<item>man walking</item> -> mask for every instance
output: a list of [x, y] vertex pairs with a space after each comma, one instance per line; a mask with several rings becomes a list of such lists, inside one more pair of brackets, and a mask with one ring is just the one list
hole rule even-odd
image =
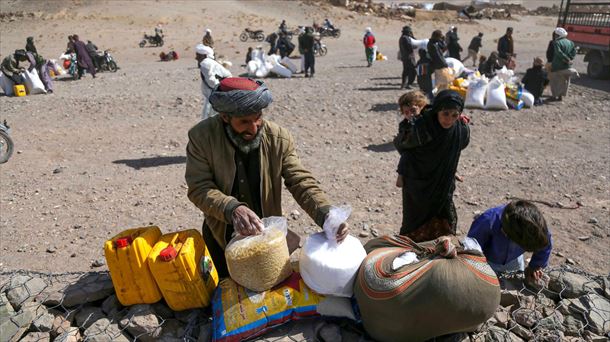
[[453, 26], [451, 30], [447, 33], [447, 46], [449, 54], [449, 57], [454, 58], [458, 60], [461, 60], [460, 54], [462, 50], [461, 46], [459, 44], [459, 38], [457, 32], [457, 27]]
[[482, 46], [482, 41], [483, 33], [479, 32], [477, 36], [473, 37], [468, 47], [468, 56], [462, 60], [463, 63], [470, 58], [471, 58], [473, 63], [473, 67], [476, 67], [477, 62], [479, 59], [479, 51]]
[[203, 98], [202, 121], [217, 114], [211, 107], [209, 100], [210, 95], [215, 87], [219, 84], [220, 80], [227, 77], [231, 77], [231, 73], [214, 59], [214, 52], [212, 48], [199, 43], [195, 48], [196, 52], [196, 59], [199, 66], [200, 75], [202, 80], [202, 86], [201, 86]]
[[508, 64], [510, 59], [516, 56], [514, 53], [514, 46], [512, 34], [513, 34], [513, 27], [508, 27], [504, 36], [499, 39], [497, 47], [499, 58], [500, 67], [504, 66], [511, 67]]

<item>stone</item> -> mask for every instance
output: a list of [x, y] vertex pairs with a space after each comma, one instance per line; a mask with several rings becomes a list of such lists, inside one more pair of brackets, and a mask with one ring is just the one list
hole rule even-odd
[[511, 322], [511, 328], [508, 330], [511, 332], [527, 341], [529, 341], [533, 339], [534, 335], [531, 330], [528, 329], [520, 325], [513, 322]]
[[580, 299], [587, 309], [586, 312], [586, 317], [589, 324], [587, 329], [598, 335], [604, 335], [610, 333], [610, 301], [603, 297], [596, 294], [589, 294], [580, 298]]
[[604, 297], [610, 300], [610, 279], [606, 278], [608, 277], [603, 277], [603, 289], [602, 289]]
[[115, 318], [120, 311], [124, 308], [117, 298], [116, 294], [113, 294], [104, 300], [101, 307], [103, 313], [107, 315], [110, 319]]
[[520, 303], [519, 302], [520, 293], [514, 290], [510, 290], [512, 291], [502, 291], [501, 294], [501, 298], [500, 305], [504, 307], [507, 307], [513, 305]]
[[51, 333], [52, 336], [56, 336], [60, 335], [69, 330], [71, 326], [72, 321], [74, 320], [75, 312], [73, 311], [69, 313], [65, 313], [54, 309], [49, 309], [49, 313], [51, 313], [54, 317], [53, 325]]
[[29, 310], [22, 310], [3, 322], [0, 326], [0, 341], [15, 341], [19, 339], [28, 329], [31, 323], [35, 317], [33, 312]]
[[15, 314], [15, 310], [6, 297], [5, 293], [1, 292], [3, 293], [0, 293], [0, 326], [1, 326]]
[[322, 341], [320, 342], [329, 342], [340, 341], [342, 340], [341, 331], [340, 327], [336, 324], [328, 323], [321, 327], [319, 331], [318, 336], [320, 336]]
[[546, 342], [550, 342], [565, 341], [563, 332], [559, 331], [551, 331], [546, 330], [538, 332], [537, 336], [536, 341]]
[[106, 318], [101, 308], [92, 306], [84, 306], [76, 313], [75, 317], [76, 325], [82, 329], [86, 329], [90, 326], [95, 322], [102, 318]]
[[47, 332], [30, 332], [25, 336], [21, 339], [18, 341], [23, 342], [49, 342], [51, 339], [50, 334]]
[[213, 335], [213, 329], [212, 324], [213, 323], [209, 322], [200, 326], [199, 336], [197, 341], [200, 342], [207, 342], [211, 341], [212, 333]]
[[36, 332], [50, 332], [53, 328], [54, 321], [55, 317], [50, 313], [47, 312], [41, 315], [32, 322], [32, 325], [31, 330], [35, 331]]
[[553, 272], [550, 274], [549, 289], [558, 293], [563, 298], [577, 298], [591, 292], [595, 291], [596, 288], [600, 288], [599, 284], [594, 281], [589, 280], [587, 277], [571, 272]]
[[24, 303], [30, 299], [32, 299], [43, 291], [48, 285], [43, 279], [26, 275], [17, 275], [12, 278], [9, 285], [10, 290], [7, 291], [6, 296], [9, 301], [15, 310], [19, 310]]
[[156, 314], [163, 319], [168, 319], [176, 317], [174, 311], [169, 308], [163, 301], [161, 301], [151, 305]]
[[485, 342], [517, 342], [524, 341], [520, 337], [509, 331], [495, 326], [491, 326], [485, 334], [484, 339]]
[[564, 331], [563, 323], [564, 321], [564, 316], [560, 312], [556, 311], [550, 315], [546, 317], [541, 319], [536, 325], [536, 329], [557, 330]]
[[76, 327], [70, 327], [67, 331], [58, 336], [54, 339], [54, 342], [79, 342], [81, 339], [80, 330]]
[[176, 319], [166, 319], [163, 323], [161, 327], [162, 331], [159, 340], [163, 340], [168, 342], [170, 341], [174, 341], [178, 342], [183, 340], [182, 338], [185, 334], [185, 324]]
[[565, 317], [563, 324], [564, 329], [563, 330], [566, 336], [581, 336], [584, 329], [584, 325], [583, 321], [574, 316], [569, 316]]
[[365, 231], [361, 231], [359, 234], [359, 237], [368, 237], [369, 235], [369, 233]]
[[184, 323], [189, 323], [189, 321], [195, 320], [199, 315], [201, 311], [198, 309], [190, 309], [192, 310], [187, 310], [175, 312], [174, 314], [175, 318]]
[[117, 323], [111, 323], [108, 318], [101, 318], [91, 324], [84, 332], [84, 337], [86, 341], [95, 342], [108, 342], [112, 341], [127, 342], [131, 340], [119, 327]]
[[531, 328], [542, 318], [542, 314], [535, 310], [523, 308], [519, 308], [511, 313], [512, 318], [518, 323], [523, 326], [527, 328]]
[[495, 325], [504, 329], [508, 328], [508, 323], [510, 318], [508, 312], [501, 311], [497, 311], [494, 315], [493, 317], [496, 321]]
[[159, 336], [162, 331], [158, 317], [155, 314], [150, 305], [144, 304], [132, 305], [126, 316], [121, 320], [119, 324], [121, 328], [125, 328], [128, 332], [139, 340], [146, 342], [151, 341], [155, 341]]
[[51, 307], [61, 305], [65, 308], [74, 307], [80, 305], [89, 303], [104, 299], [114, 293], [114, 288], [109, 273], [89, 273], [69, 285], [63, 284], [62, 288], [55, 287], [47, 293], [43, 301], [44, 304]]

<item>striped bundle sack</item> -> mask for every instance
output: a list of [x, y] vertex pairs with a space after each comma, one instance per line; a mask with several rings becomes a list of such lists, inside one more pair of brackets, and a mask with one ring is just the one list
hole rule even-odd
[[[500, 302], [500, 288], [498, 279], [482, 254], [476, 250], [466, 250], [455, 238], [441, 237], [433, 241], [416, 243], [407, 237], [397, 235], [381, 237], [370, 241], [365, 245], [367, 255], [360, 268], [355, 282], [354, 291], [361, 312], [364, 328], [377, 341], [422, 341], [435, 337], [453, 333], [473, 331], [493, 315]], [[399, 262], [407, 256], [408, 262]]]

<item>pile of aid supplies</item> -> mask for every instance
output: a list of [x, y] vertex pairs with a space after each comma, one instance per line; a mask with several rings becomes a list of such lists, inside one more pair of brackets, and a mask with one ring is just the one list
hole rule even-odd
[[321, 232], [309, 235], [291, 263], [287, 239], [288, 230], [286, 217], [263, 218], [264, 228], [261, 234], [250, 236], [235, 235], [227, 245], [225, 253], [230, 277], [219, 279], [214, 263], [199, 231], [192, 230], [163, 234], [157, 226], [126, 230], [106, 242], [105, 255], [118, 300], [124, 305], [151, 304], [163, 299], [171, 309], [176, 311], [211, 307], [212, 321], [212, 341], [219, 342], [241, 341], [259, 336], [286, 322], [308, 318], [321, 317], [344, 320], [363, 327], [372, 338], [379, 341], [421, 341], [440, 335], [473, 330], [493, 315], [500, 301], [499, 283], [475, 240], [467, 238], [461, 241], [446, 236], [430, 242], [416, 243], [403, 236], [386, 236], [373, 239], [363, 246], [359, 239], [350, 235], [340, 244], [335, 239], [338, 228], [351, 214], [351, 207], [332, 207]]

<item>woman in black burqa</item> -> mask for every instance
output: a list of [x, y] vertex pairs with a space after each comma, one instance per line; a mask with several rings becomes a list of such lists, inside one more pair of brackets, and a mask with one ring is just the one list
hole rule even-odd
[[403, 126], [395, 140], [395, 144], [401, 155], [398, 172], [404, 176], [403, 197], [403, 220], [400, 232], [416, 241], [424, 241], [431, 240], [443, 235], [455, 234], [457, 225], [457, 215], [453, 201], [453, 195], [455, 188], [455, 177], [461, 151], [469, 145], [470, 131], [468, 125], [468, 118], [462, 114], [463, 106], [463, 99], [457, 92], [450, 90], [442, 90], [434, 99], [432, 105], [424, 108], [423, 114], [411, 123]]

